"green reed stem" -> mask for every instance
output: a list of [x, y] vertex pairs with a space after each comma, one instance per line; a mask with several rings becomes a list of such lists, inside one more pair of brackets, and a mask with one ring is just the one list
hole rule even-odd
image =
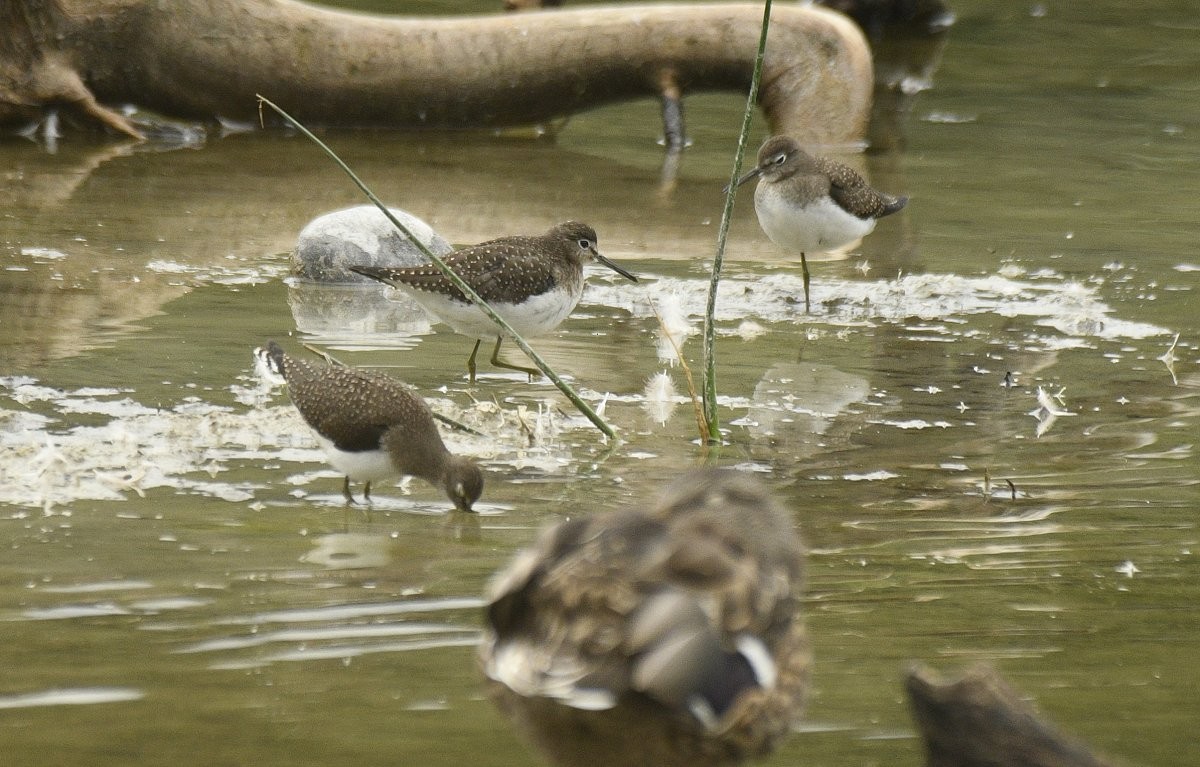
[[757, 53], [743, 119], [718, 235], [717, 246], [713, 264], [704, 324], [704, 347], [705, 367], [704, 390], [704, 414], [710, 443], [720, 442], [720, 427], [717, 411], [715, 337], [714, 317], [724, 253], [736, 195], [736, 182], [740, 175], [742, 162], [757, 101], [770, 21], [771, 0], [765, 0], [763, 17]]
[[516, 344], [574, 405], [609, 439], [616, 439], [616, 432], [525, 342], [526, 341], [438, 256], [408, 230], [338, 155], [297, 120], [264, 96], [256, 94], [260, 107], [265, 104], [320, 147], [349, 177], [355, 184], [398, 230], [402, 233], [461, 291], [510, 337]]

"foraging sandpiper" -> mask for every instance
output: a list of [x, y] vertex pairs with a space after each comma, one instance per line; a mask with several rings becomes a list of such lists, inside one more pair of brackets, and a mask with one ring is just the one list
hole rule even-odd
[[760, 178], [754, 196], [756, 214], [761, 227], [772, 241], [783, 248], [800, 252], [805, 296], [805, 311], [810, 311], [809, 287], [810, 279], [805, 253], [835, 250], [867, 235], [875, 228], [877, 219], [899, 211], [908, 201], [908, 197], [897, 197], [875, 190], [853, 169], [836, 161], [806, 153], [795, 140], [787, 136], [774, 136], [766, 140], [759, 150], [756, 167], [737, 180], [738, 187], [753, 178]]
[[[598, 253], [596, 231], [586, 224], [568, 220], [537, 236], [510, 236], [489, 241], [445, 255], [443, 261], [524, 338], [552, 331], [574, 310], [583, 292], [583, 262], [593, 259], [635, 283], [638, 277]], [[503, 338], [494, 322], [468, 299], [435, 265], [403, 268], [349, 266], [350, 270], [396, 287], [402, 287], [430, 313], [460, 334], [477, 339], [467, 364], [471, 383], [475, 382], [475, 360], [482, 338], [497, 338], [491, 361], [494, 366], [522, 371], [534, 377], [541, 371], [500, 361], [498, 355]]]
[[656, 508], [580, 514], [545, 531], [532, 548], [521, 553], [491, 584], [479, 657], [492, 699], [558, 767], [716, 767], [767, 754], [790, 730], [803, 705], [811, 656], [800, 610], [803, 550], [788, 514], [768, 496], [757, 479], [731, 471], [710, 469], [689, 473], [672, 485]]
[[254, 350], [288, 385], [289, 395], [306, 423], [313, 429], [332, 466], [344, 474], [343, 493], [348, 503], [354, 503], [350, 488], [351, 479], [365, 481], [364, 500], [369, 501], [371, 481], [399, 475], [418, 476], [443, 489], [457, 510], [470, 511], [483, 490], [483, 475], [473, 460], [451, 454], [445, 447], [427, 404], [418, 394], [394, 378], [374, 372], [344, 366], [318, 365], [290, 356], [273, 340], [263, 349]]

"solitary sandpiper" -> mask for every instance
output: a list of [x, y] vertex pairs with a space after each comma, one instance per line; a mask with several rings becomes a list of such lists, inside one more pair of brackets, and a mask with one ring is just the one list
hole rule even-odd
[[[541, 236], [510, 236], [489, 241], [445, 255], [442, 260], [485, 301], [522, 337], [539, 335], [553, 330], [574, 310], [582, 294], [584, 261], [595, 260], [635, 283], [638, 277], [597, 252], [597, 233], [587, 224], [570, 221], [559, 224]], [[402, 268], [350, 266], [351, 270], [393, 286], [405, 288], [426, 310], [460, 334], [477, 339], [467, 364], [471, 383], [475, 382], [475, 359], [482, 339], [496, 337], [491, 363], [495, 366], [521, 371], [538, 376], [539, 370], [503, 362], [498, 357], [503, 338], [494, 322], [471, 302], [435, 265]]]
[[333, 467], [344, 474], [343, 493], [348, 503], [354, 502], [350, 487], [351, 479], [366, 481], [363, 499], [369, 502], [371, 481], [399, 475], [418, 476], [443, 489], [458, 510], [469, 511], [482, 493], [483, 477], [479, 467], [470, 459], [451, 454], [444, 445], [427, 404], [417, 393], [390, 376], [351, 367], [315, 364], [287, 355], [275, 341], [255, 351], [287, 382], [291, 399], [313, 432]]
[[521, 553], [491, 584], [479, 654], [491, 698], [558, 767], [717, 767], [765, 755], [790, 731], [804, 703], [810, 655], [801, 610], [803, 550], [788, 514], [770, 498], [756, 478], [730, 471], [710, 469], [688, 473], [674, 483], [658, 506], [577, 515], [543, 532], [532, 548]]
[[753, 178], [759, 179], [754, 197], [757, 216], [761, 227], [772, 241], [781, 247], [801, 253], [806, 313], [810, 310], [809, 286], [810, 278], [805, 253], [835, 250], [867, 235], [874, 229], [877, 219], [899, 211], [908, 201], [908, 197], [895, 197], [874, 189], [853, 169], [836, 161], [806, 153], [795, 140], [787, 136], [774, 136], [766, 140], [759, 150], [756, 167], [736, 181], [739, 186]]

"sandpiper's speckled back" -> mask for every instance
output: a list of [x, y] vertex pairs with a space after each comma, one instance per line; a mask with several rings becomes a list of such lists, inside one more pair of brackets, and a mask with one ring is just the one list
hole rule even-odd
[[859, 218], [880, 218], [897, 212], [907, 204], [907, 197], [897, 197], [875, 189], [869, 185], [865, 179], [849, 166], [825, 157], [815, 157], [815, 162], [822, 172], [828, 177], [830, 186], [830, 196], [846, 211]]
[[789, 729], [802, 708], [810, 656], [800, 609], [803, 552], [788, 515], [768, 497], [757, 480], [734, 472], [709, 470], [682, 477], [657, 508], [582, 515], [546, 531], [532, 549], [522, 553], [492, 585], [480, 655], [492, 698], [560, 767], [608, 767], [616, 765], [655, 767], [701, 767], [736, 764], [746, 758], [767, 753]]
[[[421, 477], [435, 484], [440, 484], [448, 454], [428, 406], [419, 395], [392, 377], [351, 367], [319, 365], [288, 355], [273, 341], [267, 347], [273, 364], [287, 382], [290, 396], [305, 421], [339, 450], [350, 452], [384, 449], [390, 453], [397, 473]], [[380, 445], [386, 433], [390, 445]]]
[[[558, 225], [541, 235], [503, 237], [458, 250], [443, 257], [443, 261], [489, 304], [519, 304], [530, 298], [558, 288], [576, 296], [582, 291], [583, 264], [592, 252], [580, 245], [581, 240], [590, 242], [594, 251], [597, 235], [593, 228], [580, 222], [569, 221]], [[402, 285], [415, 290], [442, 294], [465, 303], [469, 300], [435, 265], [403, 268], [369, 267], [352, 269], [359, 273], [393, 285]]]

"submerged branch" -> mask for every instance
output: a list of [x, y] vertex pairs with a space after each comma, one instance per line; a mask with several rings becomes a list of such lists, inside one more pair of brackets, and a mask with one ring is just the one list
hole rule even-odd
[[[123, 121], [110, 105], [132, 104], [174, 118], [253, 122], [255, 93], [268, 93], [308, 125], [417, 128], [494, 128], [538, 124], [610, 103], [664, 95], [664, 73], [669, 73], [669, 96], [709, 91], [744, 91], [751, 77], [760, 6], [756, 3], [660, 4], [576, 8], [546, 13], [406, 18], [346, 12], [285, 0], [8, 0], [4, 14], [22, 31], [20, 44], [0, 45], [0, 124], [26, 122], [61, 102], [23, 79], [30, 61], [45, 60], [77, 76], [96, 107]], [[786, 132], [811, 144], [861, 141], [869, 115], [873, 80], [869, 48], [857, 26], [841, 15], [810, 6], [775, 9], [770, 54], [763, 63], [761, 107], [773, 132]], [[86, 99], [78, 102], [98, 120], [100, 112]]]

